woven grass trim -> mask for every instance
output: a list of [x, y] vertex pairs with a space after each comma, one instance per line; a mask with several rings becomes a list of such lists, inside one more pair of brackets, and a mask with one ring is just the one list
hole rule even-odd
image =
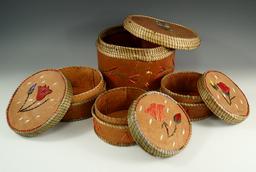
[[149, 61], [154, 61], [161, 60], [173, 54], [174, 52], [175, 51], [164, 47], [162, 47], [161, 46], [154, 48], [137, 48], [121, 46], [116, 45], [112, 44], [109, 44], [103, 41], [102, 39], [105, 35], [107, 31], [112, 30], [118, 28], [118, 25], [117, 27], [113, 27], [105, 30], [106, 31], [101, 32], [98, 38], [96, 45], [99, 52], [105, 55], [113, 58], [129, 60]]
[[[134, 22], [131, 18], [134, 16], [145, 17], [150, 18], [154, 20], [165, 22], [167, 21], [156, 19], [156, 18], [140, 15], [131, 15], [133, 16], [128, 16], [124, 21], [124, 28], [135, 36], [153, 43], [167, 47], [176, 49], [187, 50], [191, 50], [196, 48], [200, 46], [200, 39], [198, 35], [198, 34], [187, 28], [189, 30], [195, 34], [197, 36], [194, 38], [180, 38], [171, 36], [153, 31], [142, 26]], [[173, 23], [170, 24], [174, 24], [178, 26], [184, 27], [184, 26]]]
[[221, 106], [223, 105], [218, 104], [214, 97], [210, 94], [207, 91], [206, 85], [205, 82], [204, 77], [201, 77], [198, 82], [198, 89], [201, 96], [207, 107], [217, 116], [225, 122], [229, 124], [236, 124], [241, 122], [247, 118], [244, 116], [236, 115], [228, 112]]

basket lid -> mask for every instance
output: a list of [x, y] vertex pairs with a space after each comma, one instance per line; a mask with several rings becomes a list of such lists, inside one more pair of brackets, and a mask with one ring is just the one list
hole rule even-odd
[[72, 87], [68, 81], [60, 71], [53, 69], [46, 70], [40, 71], [30, 76], [21, 83], [14, 93], [11, 99], [7, 109], [7, 120], [10, 127], [17, 133], [23, 136], [35, 136], [43, 132], [57, 124], [63, 117], [67, 111], [71, 103], [72, 95]]
[[198, 82], [198, 88], [200, 95], [207, 106], [214, 114], [227, 123], [234, 124], [241, 122], [246, 119], [249, 114], [249, 105], [246, 97], [239, 87], [227, 76], [221, 72], [217, 71], [209, 71], [204, 73]]
[[178, 153], [186, 146], [190, 138], [191, 134], [191, 125], [190, 120], [187, 114], [183, 108], [174, 100], [169, 96], [159, 92], [152, 91], [143, 94], [130, 106], [128, 116], [128, 125], [132, 136], [137, 143], [147, 152], [152, 155], [160, 157], [169, 157]]
[[189, 50], [197, 48], [200, 44], [200, 39], [198, 35], [198, 34], [187, 28], [181, 25], [180, 25], [151, 17], [147, 16], [137, 15], [130, 15], [125, 18], [125, 19], [123, 23], [125, 29], [137, 37], [163, 46], [169, 48], [185, 50]]

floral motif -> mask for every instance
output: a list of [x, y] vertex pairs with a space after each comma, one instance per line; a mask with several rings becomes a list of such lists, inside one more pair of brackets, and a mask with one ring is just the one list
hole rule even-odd
[[169, 122], [164, 121], [165, 115], [164, 116], [164, 111], [165, 105], [161, 104], [151, 103], [147, 109], [144, 111], [147, 113], [151, 116], [156, 120], [160, 122], [162, 122], [161, 127], [161, 128], [165, 129], [166, 132], [168, 137], [171, 137], [176, 133], [177, 127], [178, 124], [181, 123], [181, 114], [179, 113], [175, 114], [173, 118], [174, 122], [174, 129], [171, 133], [170, 131], [170, 127], [168, 123]]
[[173, 119], [177, 125], [178, 124], [181, 122], [181, 113], [178, 113], [174, 115]]
[[230, 89], [225, 83], [221, 82], [217, 83], [217, 86], [221, 89], [223, 93], [228, 94], [230, 94]]
[[135, 75], [128, 76], [129, 83], [130, 82], [134, 84], [136, 84], [136, 83], [138, 80], [140, 76], [140, 74], [133, 74]]
[[[37, 84], [36, 83], [34, 84], [28, 89], [26, 98], [24, 102], [20, 108], [18, 112], [25, 112], [30, 111], [39, 107], [48, 101], [50, 99], [47, 99], [44, 101], [40, 103], [37, 103], [38, 102], [44, 99], [47, 95], [52, 93], [52, 90], [48, 87], [50, 86], [43, 85], [45, 86], [38, 86], [38, 89], [35, 101], [25, 107], [26, 104], [30, 96], [31, 96], [35, 89]], [[34, 106], [36, 103], [38, 104], [35, 106]]]
[[217, 91], [219, 91], [227, 103], [230, 105], [232, 104], [232, 100], [236, 97], [235, 96], [231, 97], [230, 91], [230, 87], [229, 87], [223, 82], [219, 82], [216, 84], [212, 82], [211, 81], [211, 86]]
[[173, 70], [169, 67], [167, 66], [160, 65], [159, 68], [159, 72], [155, 75], [153, 80], [161, 79], [162, 77], [171, 71]]
[[109, 79], [110, 77], [110, 81], [116, 81], [122, 76], [119, 76], [119, 72], [118, 67], [114, 67], [103, 71], [101, 72], [108, 77]]
[[164, 117], [163, 110], [165, 106], [161, 104], [152, 103], [145, 111], [145, 112], [150, 114], [152, 117], [158, 121], [160, 121], [160, 122], [164, 120]]
[[52, 93], [52, 90], [48, 88], [50, 87], [45, 85], [43, 86], [38, 86], [38, 90], [36, 98], [37, 101], [40, 101], [45, 98], [48, 94]]
[[125, 73], [120, 72], [119, 67], [113, 67], [113, 68], [106, 70], [103, 71], [103, 73], [107, 75], [110, 79], [111, 77], [111, 80], [117, 80], [121, 78], [124, 79], [122, 78], [127, 78], [127, 81], [133, 84], [136, 84], [139, 80], [140, 76], [141, 78], [140, 74], [136, 73], [131, 75], [123, 74]]
[[36, 83], [34, 84], [29, 88], [28, 93], [28, 94], [32, 94], [35, 89], [35, 88], [37, 84]]

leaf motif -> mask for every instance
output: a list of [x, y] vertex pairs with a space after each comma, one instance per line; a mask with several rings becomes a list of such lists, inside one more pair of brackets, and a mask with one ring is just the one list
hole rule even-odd
[[217, 85], [212, 82], [210, 83], [212, 87], [216, 90], [218, 90], [218, 89]]

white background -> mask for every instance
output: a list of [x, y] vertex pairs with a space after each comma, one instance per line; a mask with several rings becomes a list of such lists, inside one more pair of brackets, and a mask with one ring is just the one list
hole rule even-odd
[[[130, 171], [184, 171], [206, 171], [210, 172], [221, 171], [255, 171], [256, 139], [255, 110], [255, 92], [256, 88], [255, 71], [256, 60], [255, 55], [256, 48], [255, 43], [255, 5], [253, 1], [230, 2], [226, 1], [201, 2], [159, 1], [99, 2], [101, 1], [72, 3], [66, 2], [44, 2], [39, 3], [27, 2], [1, 4], [1, 14], [0, 53], [0, 101], [0, 172], [12, 172], [16, 171], [33, 172], [60, 171], [65, 172], [78, 171], [112, 171]], [[203, 43], [198, 49], [191, 51], [177, 51], [176, 71], [195, 71], [202, 72], [212, 69], [219, 70], [230, 76], [244, 91], [250, 103], [251, 113], [247, 120], [237, 125], [230, 126], [215, 118], [211, 118], [198, 122], [194, 122], [192, 128], [192, 137], [187, 147], [179, 154], [171, 158], [163, 159], [152, 157], [142, 150], [139, 146], [119, 147], [109, 145], [100, 140], [93, 131], [91, 119], [72, 123], [61, 123], [38, 137], [32, 138], [24, 138], [14, 133], [7, 125], [5, 112], [10, 98], [19, 83], [29, 75], [41, 69], [75, 65], [97, 66], [95, 42], [98, 32], [107, 27], [121, 23], [126, 14], [139, 13], [154, 16], [189, 26], [199, 33]]]

